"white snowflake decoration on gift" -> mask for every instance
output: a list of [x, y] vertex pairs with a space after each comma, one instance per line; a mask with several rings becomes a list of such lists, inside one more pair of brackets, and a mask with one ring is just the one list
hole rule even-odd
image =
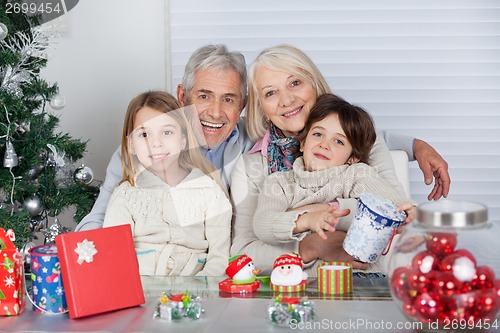
[[33, 293], [34, 295], [38, 295], [38, 289], [35, 285], [33, 288]]
[[42, 292], [43, 294], [47, 294], [47, 289], [46, 288], [42, 288]]
[[49, 262], [51, 259], [51, 257], [49, 256], [43, 256], [41, 257], [44, 262]]
[[56, 289], [56, 294], [60, 296], [61, 295], [63, 294], [63, 290], [61, 286], [58, 286]]
[[77, 242], [77, 247], [74, 251], [79, 255], [77, 262], [77, 263], [81, 265], [84, 261], [88, 263], [89, 263], [93, 261], [93, 256], [98, 252], [95, 247], [93, 241], [89, 241], [85, 239], [81, 242]]
[[40, 283], [41, 283], [43, 279], [42, 278], [41, 276], [37, 276], [37, 282]]
[[12, 276], [7, 276], [4, 281], [6, 287], [10, 287], [14, 286], [15, 282]]

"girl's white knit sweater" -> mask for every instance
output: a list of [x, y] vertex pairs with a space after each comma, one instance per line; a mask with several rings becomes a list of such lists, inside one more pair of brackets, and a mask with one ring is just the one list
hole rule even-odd
[[193, 169], [187, 177], [175, 187], [170, 186], [147, 170], [142, 171], [137, 178], [136, 186], [132, 187], [129, 182], [124, 182], [115, 189], [109, 202], [104, 221], [104, 227], [125, 224], [131, 224], [141, 275], [190, 275], [223, 276], [229, 255], [232, 209], [230, 202], [218, 184], [198, 169]]

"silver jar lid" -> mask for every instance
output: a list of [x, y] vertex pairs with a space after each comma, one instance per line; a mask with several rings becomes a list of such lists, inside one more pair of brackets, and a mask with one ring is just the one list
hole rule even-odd
[[429, 226], [444, 227], [478, 227], [487, 223], [488, 217], [487, 207], [485, 205], [475, 202], [445, 200], [441, 200], [439, 201], [434, 201], [421, 204], [417, 207], [417, 220], [421, 223]]

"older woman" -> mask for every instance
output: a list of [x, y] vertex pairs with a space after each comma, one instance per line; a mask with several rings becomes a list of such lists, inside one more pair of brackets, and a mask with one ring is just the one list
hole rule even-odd
[[[273, 245], [268, 244], [258, 239], [253, 230], [253, 217], [257, 206], [258, 196], [266, 176], [273, 172], [287, 170], [292, 166], [295, 153], [300, 148], [294, 136], [303, 129], [310, 110], [315, 103], [318, 96], [332, 91], [316, 66], [309, 57], [297, 48], [287, 45], [279, 45], [262, 51], [251, 66], [249, 73], [249, 92], [247, 110], [247, 127], [250, 137], [258, 142], [246, 155], [241, 156], [232, 175], [231, 195], [235, 206], [235, 216], [231, 254], [245, 253], [251, 257], [258, 268], [270, 274], [274, 259], [284, 253], [295, 251], [299, 253], [311, 274], [315, 274], [312, 264], [319, 258], [326, 261], [335, 260], [351, 261], [354, 267], [371, 271], [382, 271], [376, 263], [370, 267], [366, 264], [354, 261], [342, 248], [342, 242], [356, 208], [357, 199], [338, 199], [338, 208], [335, 214], [339, 221], [336, 232], [328, 233], [328, 240], [321, 239], [314, 232], [300, 241], [294, 241]], [[396, 177], [389, 150], [379, 134], [370, 155], [370, 165], [376, 168], [381, 176], [395, 188], [403, 190]], [[327, 210], [329, 204], [317, 204], [304, 207], [310, 211]], [[443, 190], [435, 187], [433, 192]]]

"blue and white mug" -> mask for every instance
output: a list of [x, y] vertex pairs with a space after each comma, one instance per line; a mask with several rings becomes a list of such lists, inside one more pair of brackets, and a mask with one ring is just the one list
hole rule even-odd
[[370, 193], [366, 193], [361, 195], [358, 201], [357, 210], [354, 217], [343, 244], [344, 250], [357, 260], [368, 263], [373, 263], [377, 261], [389, 244], [394, 235], [397, 228], [403, 223], [406, 218], [405, 212], [400, 212], [396, 211], [396, 204], [386, 198]]

